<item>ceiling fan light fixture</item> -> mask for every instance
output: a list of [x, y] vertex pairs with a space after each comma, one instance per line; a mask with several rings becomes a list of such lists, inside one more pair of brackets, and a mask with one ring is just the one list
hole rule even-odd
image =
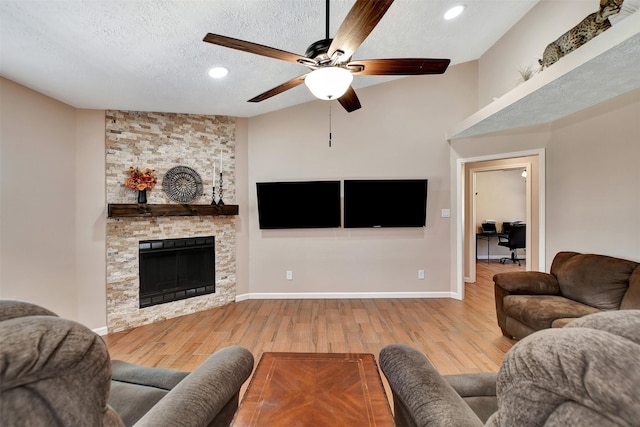
[[464, 10], [466, 6], [464, 5], [458, 5], [451, 8], [444, 14], [444, 18], [445, 20], [449, 20], [453, 19], [461, 14]]
[[353, 76], [350, 71], [344, 68], [331, 66], [327, 66], [314, 70], [306, 76], [304, 82], [314, 96], [320, 99], [327, 100], [338, 99], [348, 90], [353, 80]]
[[218, 66], [219, 67], [214, 67], [209, 70], [208, 73], [210, 77], [217, 79], [222, 78], [228, 75], [229, 71], [226, 67], [222, 67]]

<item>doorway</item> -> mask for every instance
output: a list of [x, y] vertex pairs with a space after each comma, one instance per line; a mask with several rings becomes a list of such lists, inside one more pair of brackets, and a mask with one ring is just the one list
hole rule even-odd
[[[475, 246], [470, 248], [476, 253], [470, 257], [478, 262], [484, 260], [488, 263], [494, 263], [501, 260], [505, 261], [504, 257], [510, 257], [511, 253], [506, 247], [498, 245], [508, 236], [509, 224], [519, 223], [526, 224], [530, 189], [528, 185], [525, 167], [511, 167], [505, 168], [473, 171], [473, 201], [471, 222], [475, 227], [476, 232], [483, 233], [488, 229], [488, 234], [480, 234], [476, 239]], [[527, 254], [523, 248], [516, 251], [517, 258], [521, 259]], [[465, 273], [465, 277], [470, 275]]]
[[544, 181], [545, 177], [544, 162], [544, 149], [522, 152], [472, 158], [457, 159], [457, 201], [456, 248], [456, 298], [464, 299], [464, 282], [475, 282], [476, 276], [476, 224], [474, 185], [475, 173], [507, 169], [519, 169], [526, 172], [526, 217], [527, 229], [526, 270], [543, 271], [545, 267], [544, 240]]

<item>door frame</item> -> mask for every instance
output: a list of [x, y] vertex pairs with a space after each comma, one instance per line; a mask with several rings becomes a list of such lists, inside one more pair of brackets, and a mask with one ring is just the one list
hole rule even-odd
[[[472, 172], [465, 166], [469, 163], [510, 159], [533, 156], [538, 156], [538, 179], [534, 182], [527, 177], [527, 221], [530, 221], [531, 188], [537, 187], [539, 197], [538, 214], [539, 221], [537, 233], [539, 245], [538, 252], [538, 271], [546, 271], [545, 244], [545, 184], [546, 180], [545, 173], [545, 149], [538, 149], [465, 158], [456, 159], [456, 195], [457, 205], [455, 233], [456, 259], [456, 289], [454, 294], [456, 299], [464, 299], [464, 285], [465, 281], [464, 270], [465, 244], [469, 231], [465, 229], [465, 203], [467, 193], [474, 190], [465, 187], [467, 175]], [[524, 161], [513, 165], [527, 168], [528, 177], [532, 176], [529, 163]], [[531, 227], [527, 227], [527, 240], [529, 243], [532, 231]], [[475, 254], [475, 246], [470, 244], [472, 253]], [[476, 172], [480, 168], [474, 168]], [[471, 280], [471, 276], [465, 279]], [[527, 259], [530, 257], [527, 252]], [[473, 271], [475, 277], [475, 267]]]

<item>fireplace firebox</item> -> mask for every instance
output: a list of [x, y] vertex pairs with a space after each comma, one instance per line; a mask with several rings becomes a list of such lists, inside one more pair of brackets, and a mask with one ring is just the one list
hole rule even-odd
[[140, 280], [139, 295], [139, 307], [142, 308], [173, 301], [214, 293], [215, 289], [215, 240], [213, 236], [205, 237], [139, 241], [139, 276]]

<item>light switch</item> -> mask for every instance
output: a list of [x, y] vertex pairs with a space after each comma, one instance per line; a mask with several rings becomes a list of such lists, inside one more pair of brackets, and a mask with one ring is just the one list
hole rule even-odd
[[451, 216], [451, 212], [450, 209], [442, 209], [442, 214], [440, 215], [444, 218], [449, 218]]

